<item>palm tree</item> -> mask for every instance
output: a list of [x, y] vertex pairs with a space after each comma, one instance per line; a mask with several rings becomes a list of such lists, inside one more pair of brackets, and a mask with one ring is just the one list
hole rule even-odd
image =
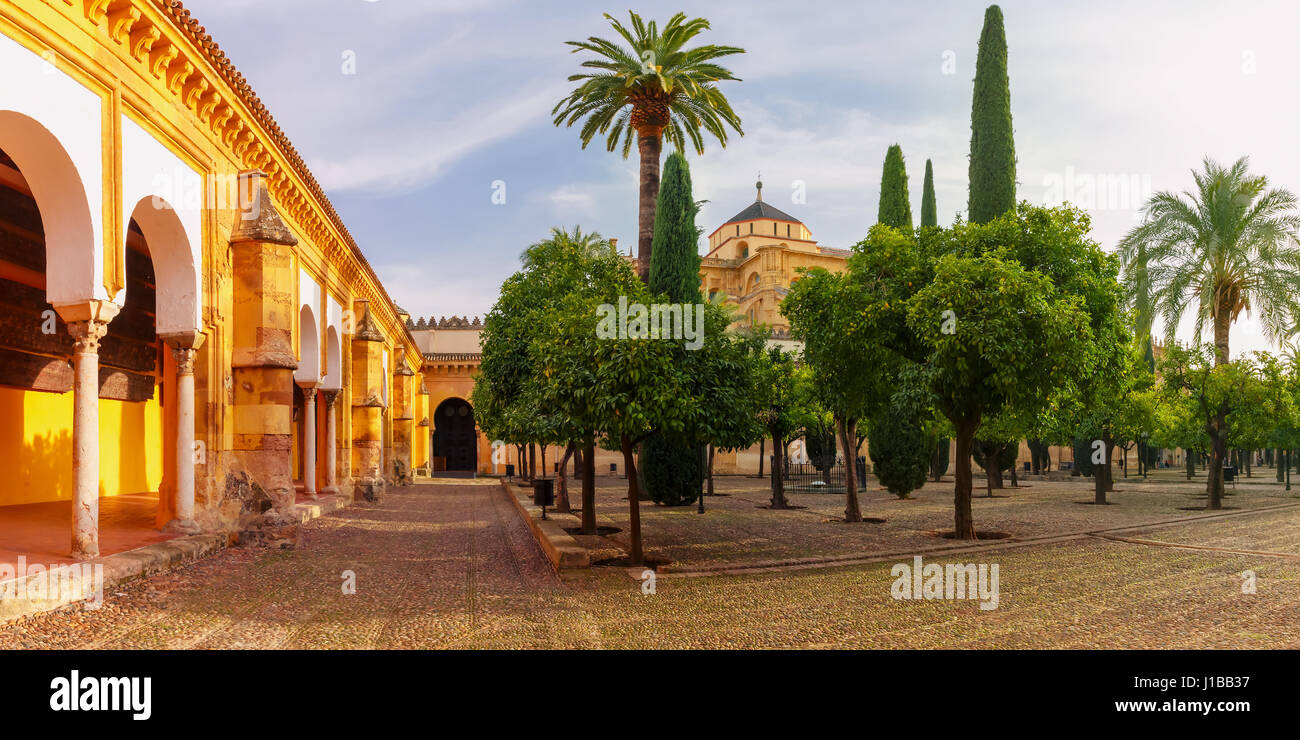
[[[1206, 157], [1202, 172], [1192, 172], [1197, 189], [1179, 194], [1165, 191], [1155, 194], [1144, 207], [1144, 221], [1119, 243], [1127, 299], [1137, 318], [1139, 332], [1149, 332], [1157, 314], [1163, 316], [1166, 341], [1170, 343], [1187, 311], [1193, 311], [1195, 335], [1199, 341], [1208, 323], [1213, 332], [1216, 367], [1230, 361], [1229, 331], [1243, 311], [1256, 313], [1267, 339], [1277, 341], [1288, 334], [1300, 312], [1300, 247], [1295, 236], [1300, 224], [1295, 195], [1284, 189], [1269, 189], [1267, 177], [1250, 174], [1245, 156], [1227, 168]], [[1207, 419], [1206, 430], [1212, 441], [1213, 458], [1207, 488], [1210, 508], [1219, 509], [1223, 490], [1222, 467], [1226, 455], [1227, 401]]]
[[687, 19], [685, 13], [676, 13], [660, 32], [654, 21], [647, 22], [629, 10], [631, 30], [606, 13], [605, 17], [630, 48], [593, 36], [584, 41], [568, 41], [574, 52], [589, 51], [598, 56], [580, 65], [595, 71], [570, 75], [569, 81], [583, 81], [552, 110], [555, 125], [571, 126], [577, 121], [585, 119], [579, 135], [584, 149], [597, 134], [607, 135], [607, 150], [613, 152], [622, 140], [622, 156], [628, 158], [635, 133], [640, 155], [640, 189], [638, 255], [638, 274], [647, 281], [659, 182], [660, 158], [664, 136], [678, 151], [684, 151], [688, 138], [697, 153], [703, 153], [704, 139], [701, 129], [716, 137], [724, 148], [727, 142], [726, 124], [742, 135], [739, 118], [714, 82], [739, 79], [713, 60], [745, 51], [736, 47], [711, 45], [683, 48], [687, 42], [710, 26], [704, 18]]
[[1177, 194], [1165, 190], [1152, 196], [1144, 208], [1144, 221], [1119, 242], [1127, 295], [1139, 321], [1139, 331], [1149, 330], [1157, 313], [1163, 316], [1166, 339], [1170, 342], [1188, 309], [1194, 312], [1196, 337], [1202, 336], [1208, 322], [1213, 331], [1217, 366], [1229, 361], [1229, 331], [1243, 310], [1256, 312], [1267, 338], [1273, 341], [1285, 336], [1300, 308], [1300, 246], [1295, 239], [1300, 222], [1295, 195], [1284, 189], [1268, 189], [1268, 178], [1248, 173], [1248, 158], [1243, 157], [1227, 169], [1206, 157], [1203, 172], [1193, 172], [1197, 191]]

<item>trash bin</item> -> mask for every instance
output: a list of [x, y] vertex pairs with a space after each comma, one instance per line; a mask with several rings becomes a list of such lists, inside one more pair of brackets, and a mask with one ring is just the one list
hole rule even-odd
[[533, 490], [533, 504], [542, 507], [554, 505], [554, 489], [553, 487], [554, 479], [550, 478], [538, 478], [533, 480], [532, 484]]
[[855, 470], [857, 483], [861, 483], [866, 480], [867, 474], [866, 460], [865, 456], [857, 456], [856, 461]]
[[507, 478], [513, 478], [515, 474], [515, 464], [506, 464], [506, 474]]
[[1223, 469], [1224, 477], [1225, 482], [1235, 482], [1235, 476], [1238, 469], [1232, 465], [1225, 465]]

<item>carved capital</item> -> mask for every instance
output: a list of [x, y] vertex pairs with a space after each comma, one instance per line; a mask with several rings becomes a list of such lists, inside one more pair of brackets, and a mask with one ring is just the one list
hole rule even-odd
[[98, 354], [100, 341], [107, 333], [108, 323], [89, 318], [89, 320], [77, 321], [67, 323], [68, 332], [74, 340], [74, 353], [79, 354]]
[[313, 403], [318, 389], [314, 386], [300, 386], [306, 402], [308, 404]]
[[335, 403], [341, 394], [341, 390], [324, 390], [322, 393], [328, 409], [332, 410]]
[[173, 347], [173, 353], [175, 357], [177, 365], [177, 376], [183, 376], [193, 375], [198, 349], [187, 347]]

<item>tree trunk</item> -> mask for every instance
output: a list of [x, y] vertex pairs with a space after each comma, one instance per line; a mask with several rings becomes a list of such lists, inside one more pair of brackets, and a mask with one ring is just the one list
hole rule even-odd
[[714, 489], [713, 466], [715, 449], [711, 443], [708, 447], [707, 468], [707, 495], [714, 496]]
[[1185, 453], [1185, 464], [1187, 477], [1188, 481], [1194, 479], [1196, 463], [1195, 451], [1186, 448]]
[[567, 489], [567, 465], [569, 460], [574, 453], [576, 446], [574, 442], [569, 442], [566, 447], [564, 455], [558, 469], [557, 478], [557, 491], [555, 512], [560, 513], [571, 513], [571, 506]]
[[783, 462], [784, 446], [779, 438], [779, 434], [774, 430], [769, 430], [772, 435], [774, 446], [773, 463], [770, 470], [772, 497], [770, 503], [770, 509], [787, 509], [789, 506], [784, 494], [784, 477], [781, 473], [784, 467]]
[[629, 519], [629, 537], [630, 541], [629, 564], [633, 566], [644, 565], [644, 557], [641, 538], [638, 478], [634, 461], [634, 449], [631, 439], [625, 435], [620, 439], [628, 483]]
[[837, 421], [846, 458], [846, 499], [845, 522], [856, 523], [863, 521], [857, 495], [855, 444], [851, 441], [855, 439], [856, 431], [856, 420], [849, 419]]
[[1110, 434], [1103, 435], [1104, 448], [1106, 452], [1104, 468], [1106, 488], [1107, 492], [1114, 492], [1113, 460], [1114, 452], [1116, 448]]
[[1285, 471], [1283, 465], [1283, 454], [1281, 448], [1277, 448], [1274, 454], [1275, 456], [1276, 479], [1278, 483], [1284, 483]]
[[547, 445], [543, 443], [540, 448], [541, 477], [544, 478], [548, 477], [548, 471], [546, 471], [546, 451]]
[[758, 462], [758, 471], [757, 476], [760, 480], [763, 476], [765, 449], [765, 439], [760, 439], [760, 450]]
[[536, 478], [536, 453], [535, 444], [529, 442], [528, 449], [528, 474], [529, 480], [532, 480]]
[[1223, 486], [1223, 469], [1227, 453], [1224, 426], [1225, 412], [1221, 409], [1207, 429], [1212, 443], [1211, 459], [1207, 473], [1207, 490], [1208, 500], [1207, 509], [1218, 510], [1222, 508]]
[[956, 451], [954, 463], [954, 516], [955, 530], [954, 537], [958, 539], [976, 539], [971, 508], [972, 484], [972, 456], [974, 436], [978, 428], [978, 421], [962, 419], [953, 421], [956, 432]]
[[594, 440], [586, 440], [584, 444], [582, 455], [583, 468], [581, 490], [582, 511], [581, 516], [581, 530], [583, 534], [597, 535], [595, 500], [595, 445]]
[[645, 130], [638, 130], [638, 147], [640, 155], [640, 196], [639, 207], [637, 269], [643, 282], [648, 282], [655, 219], [660, 182], [660, 160], [662, 145], [661, 131]]

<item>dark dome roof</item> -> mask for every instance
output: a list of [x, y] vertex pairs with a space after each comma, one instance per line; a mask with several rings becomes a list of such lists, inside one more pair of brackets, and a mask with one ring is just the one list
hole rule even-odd
[[724, 223], [728, 224], [754, 220], [765, 219], [802, 223], [800, 220], [760, 200], [756, 201]]

